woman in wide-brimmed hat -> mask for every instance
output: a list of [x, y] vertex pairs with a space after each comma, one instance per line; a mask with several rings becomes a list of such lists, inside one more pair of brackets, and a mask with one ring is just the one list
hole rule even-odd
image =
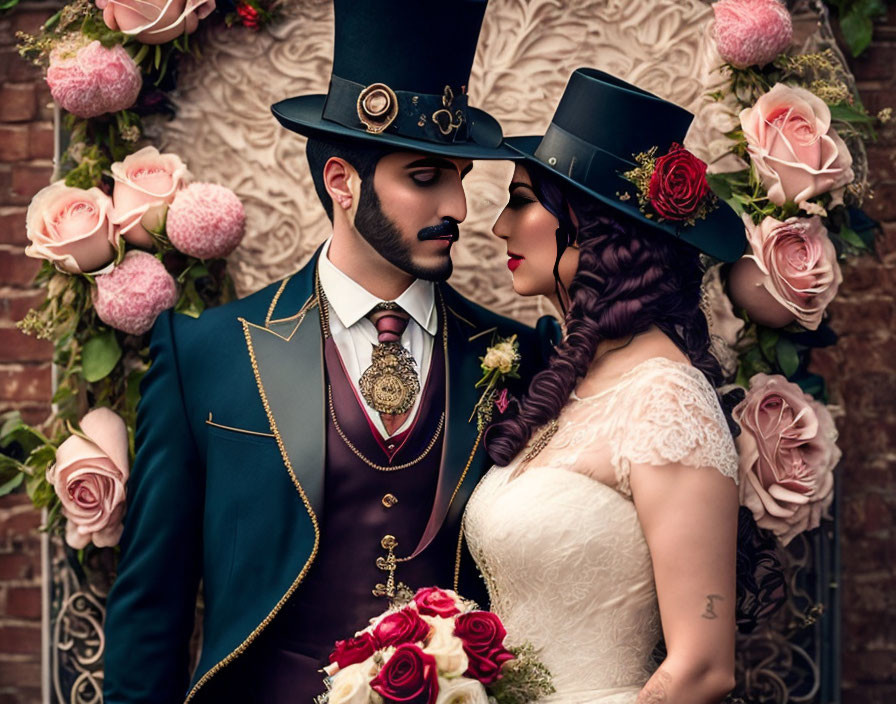
[[[494, 609], [504, 621], [510, 643], [532, 642], [551, 671], [556, 692], [547, 701], [569, 703], [719, 702], [734, 684], [735, 554], [738, 509], [736, 452], [715, 386], [721, 380], [701, 305], [701, 251], [724, 261], [739, 258], [745, 246], [744, 229], [736, 214], [712, 196], [705, 181], [705, 165], [681, 146], [692, 114], [603, 72], [581, 68], [573, 74], [545, 137], [508, 139], [521, 155], [510, 188], [510, 201], [493, 229], [506, 242], [515, 291], [523, 295], [547, 295], [565, 315], [565, 332], [547, 369], [533, 377], [516, 417], [494, 426], [487, 435], [489, 453], [497, 464], [482, 481], [468, 504], [464, 527], [469, 546], [485, 576]], [[662, 634], [668, 652], [657, 670], [653, 654]]]

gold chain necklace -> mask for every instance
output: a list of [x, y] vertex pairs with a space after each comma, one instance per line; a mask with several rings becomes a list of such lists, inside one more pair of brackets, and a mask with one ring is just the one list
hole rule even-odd
[[547, 446], [551, 439], [556, 433], [559, 427], [559, 421], [555, 418], [549, 422], [535, 440], [532, 446], [528, 452], [523, 458], [524, 463], [533, 459]]
[[376, 464], [361, 453], [345, 434], [341, 428], [336, 417], [332, 397], [332, 389], [329, 383], [327, 388], [328, 396], [328, 403], [331, 419], [338, 434], [350, 450], [367, 465], [379, 471], [385, 472], [396, 471], [407, 468], [416, 464], [423, 460], [429, 453], [435, 445], [441, 435], [445, 419], [445, 411], [442, 412], [437, 428], [432, 438], [427, 446], [419, 456], [413, 460], [399, 465], [391, 466], [387, 466]]

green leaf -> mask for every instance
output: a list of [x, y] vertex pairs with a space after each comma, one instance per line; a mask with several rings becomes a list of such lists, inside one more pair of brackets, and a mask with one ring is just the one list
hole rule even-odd
[[783, 372], [788, 378], [794, 374], [799, 367], [800, 361], [799, 355], [796, 347], [790, 339], [785, 337], [780, 337], [776, 345], [776, 353], [777, 361]]
[[861, 4], [855, 4], [846, 13], [840, 17], [840, 26], [849, 49], [853, 57], [858, 57], [871, 43], [873, 28], [871, 17], [866, 14]]
[[776, 358], [775, 350], [780, 337], [779, 333], [773, 329], [762, 327], [758, 327], [758, 339], [761, 352], [764, 358], [770, 362], [774, 362]]
[[85, 380], [92, 383], [104, 378], [112, 371], [121, 357], [122, 352], [114, 332], [110, 330], [89, 339], [84, 345], [82, 351], [82, 375]]
[[846, 103], [841, 102], [835, 105], [830, 106], [831, 120], [849, 123], [857, 123], [870, 125], [874, 123], [874, 118], [866, 113]]
[[51, 503], [55, 497], [55, 493], [52, 486], [43, 475], [35, 475], [27, 479], [25, 483], [26, 487], [26, 491], [34, 506], [38, 508], [43, 508]]
[[20, 472], [0, 485], [0, 496], [4, 496], [10, 493], [19, 486], [21, 485], [24, 480], [26, 475]]
[[25, 462], [28, 466], [36, 470], [45, 472], [47, 468], [55, 461], [56, 455], [56, 448], [51, 445], [44, 445], [32, 451]]
[[847, 226], [844, 226], [835, 234], [841, 239], [848, 244], [858, 249], [863, 250], [869, 249], [866, 243], [859, 234]]
[[155, 45], [155, 51], [154, 58], [153, 62], [154, 68], [158, 70], [160, 66], [162, 55], [161, 45]]

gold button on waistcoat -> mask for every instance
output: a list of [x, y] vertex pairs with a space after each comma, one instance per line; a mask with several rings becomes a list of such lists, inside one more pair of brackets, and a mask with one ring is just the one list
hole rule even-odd
[[392, 493], [387, 493], [382, 497], [381, 501], [383, 506], [388, 509], [392, 507], [398, 503], [398, 499]]

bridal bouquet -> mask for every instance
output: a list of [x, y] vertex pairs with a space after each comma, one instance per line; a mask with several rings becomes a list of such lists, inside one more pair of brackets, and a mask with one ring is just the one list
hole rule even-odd
[[552, 692], [549, 672], [535, 659], [532, 646], [511, 649], [504, 646], [505, 628], [494, 613], [477, 609], [475, 604], [452, 591], [430, 587], [419, 590], [405, 603], [397, 602], [385, 613], [372, 620], [371, 625], [348, 639], [337, 642], [325, 669], [327, 692], [316, 698], [316, 704], [380, 704], [392, 702], [414, 702], [422, 704], [514, 704], [532, 701]]

